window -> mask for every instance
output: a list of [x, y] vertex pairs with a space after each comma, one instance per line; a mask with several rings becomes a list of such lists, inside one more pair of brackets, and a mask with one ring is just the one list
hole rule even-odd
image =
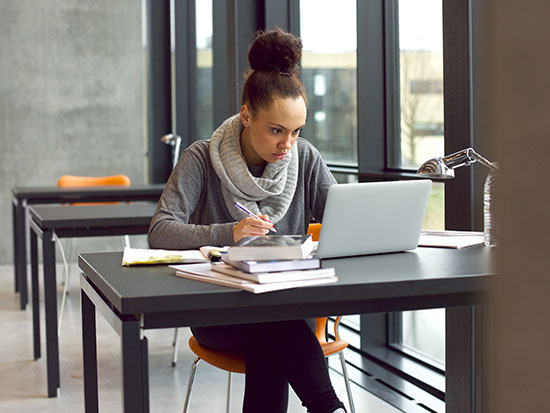
[[[346, 166], [357, 166], [357, 134], [356, 71], [357, 67], [356, 58], [357, 39], [356, 22], [356, 0], [343, 0], [337, 3], [326, 0], [300, 0], [300, 33], [303, 43], [302, 78], [308, 94], [308, 120], [302, 134], [319, 149], [327, 163]], [[338, 30], [327, 30], [328, 26]]]
[[[401, 152], [400, 167], [416, 169], [428, 159], [444, 155], [443, 103], [443, 57], [442, 0], [418, 0], [414, 2], [404, 0], [398, 2], [398, 8], [400, 87], [400, 142]], [[445, 309], [410, 311], [399, 314], [394, 328], [398, 329], [394, 338], [393, 346], [428, 363], [438, 367], [444, 366], [445, 358]], [[425, 229], [444, 229], [444, 186], [440, 183], [434, 183], [424, 224]]]
[[401, 152], [400, 167], [417, 169], [425, 160], [438, 156], [444, 156], [443, 111], [443, 55], [442, 0], [419, 0], [414, 2], [408, 1], [399, 1], [398, 5], [399, 11], [399, 52], [400, 82]]

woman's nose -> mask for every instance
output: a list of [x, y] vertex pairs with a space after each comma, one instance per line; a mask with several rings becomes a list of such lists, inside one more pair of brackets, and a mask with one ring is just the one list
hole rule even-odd
[[289, 149], [291, 148], [294, 141], [293, 137], [291, 133], [288, 133], [290, 134], [284, 136], [280, 143], [280, 147], [285, 149]]

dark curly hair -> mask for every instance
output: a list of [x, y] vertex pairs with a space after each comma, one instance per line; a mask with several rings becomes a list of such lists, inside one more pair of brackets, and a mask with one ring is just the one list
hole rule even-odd
[[278, 27], [270, 30], [258, 33], [252, 45], [249, 50], [248, 57], [250, 68], [246, 75], [241, 100], [243, 105], [247, 104], [254, 117], [260, 109], [267, 109], [275, 98], [295, 98], [302, 97], [307, 104], [307, 99], [304, 86], [299, 77], [300, 70], [298, 65], [302, 55], [302, 41], [292, 34], [284, 31]]

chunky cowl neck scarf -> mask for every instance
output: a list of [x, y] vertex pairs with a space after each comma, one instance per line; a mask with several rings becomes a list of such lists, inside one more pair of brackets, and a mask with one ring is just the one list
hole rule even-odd
[[285, 215], [292, 200], [296, 188], [298, 171], [298, 151], [295, 143], [284, 159], [271, 163], [267, 163], [261, 177], [254, 177], [250, 172], [240, 146], [240, 136], [242, 129], [239, 113], [224, 122], [214, 133], [210, 142], [210, 157], [215, 171], [221, 182], [222, 194], [227, 208], [234, 220], [240, 220], [247, 215], [233, 204], [238, 201], [255, 214], [260, 215], [268, 215], [272, 222], [276, 223]]

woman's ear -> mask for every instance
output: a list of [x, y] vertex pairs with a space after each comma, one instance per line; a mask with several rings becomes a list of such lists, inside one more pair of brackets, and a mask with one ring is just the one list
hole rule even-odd
[[245, 104], [241, 106], [240, 113], [240, 118], [241, 122], [244, 127], [248, 127], [250, 123], [251, 115], [250, 111], [247, 105]]

